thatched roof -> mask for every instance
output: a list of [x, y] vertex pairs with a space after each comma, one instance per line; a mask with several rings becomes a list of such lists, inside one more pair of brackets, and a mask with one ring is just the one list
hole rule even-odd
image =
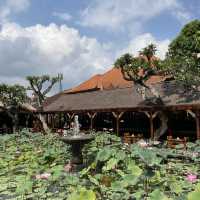
[[157, 83], [153, 85], [159, 92], [164, 103], [164, 106], [162, 105], [157, 106], [152, 104], [151, 101], [143, 101], [141, 95], [136, 91], [136, 87], [117, 88], [113, 89], [82, 92], [72, 94], [66, 93], [61, 93], [54, 96], [50, 98], [44, 103], [43, 108], [43, 112], [64, 112], [62, 111], [71, 112], [97, 111], [116, 110], [128, 110], [126, 109], [135, 110], [142, 109], [161, 108], [165, 108], [169, 107], [176, 108], [184, 108], [186, 109], [191, 107], [200, 108], [200, 92], [189, 90], [185, 90], [182, 85], [177, 86], [173, 81], [167, 82]]
[[[31, 105], [27, 103], [24, 103], [19, 105], [20, 112], [35, 112], [38, 110]], [[6, 111], [8, 108], [5, 107], [1, 101], [0, 102], [0, 112]]]

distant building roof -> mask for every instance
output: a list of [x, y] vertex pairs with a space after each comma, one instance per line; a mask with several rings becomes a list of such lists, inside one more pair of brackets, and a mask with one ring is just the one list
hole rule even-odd
[[[144, 101], [141, 96], [136, 90], [136, 87], [127, 87], [125, 88], [119, 88], [107, 90], [100, 90], [89, 92], [91, 91], [76, 93], [61, 93], [58, 95], [52, 100], [45, 104], [43, 108], [44, 112], [74, 112], [97, 111], [122, 110], [131, 109], [129, 110], [147, 109], [158, 106], [159, 107], [163, 107], [163, 105], [152, 105], [151, 101]], [[173, 81], [168, 82], [156, 83], [154, 86], [159, 92], [164, 103], [164, 107], [168, 107], [190, 109], [200, 107], [200, 92], [195, 92], [191, 91], [187, 91], [181, 86], [177, 86]]]
[[[112, 68], [112, 69], [101, 75], [101, 74], [96, 75], [92, 77], [88, 80], [73, 88], [68, 90], [65, 90], [64, 93], [76, 93], [89, 91], [98, 90], [103, 90], [120, 88], [124, 88], [133, 86], [133, 82], [129, 81], [128, 81], [124, 79], [120, 69], [114, 68]], [[151, 84], [160, 82], [165, 80], [166, 78], [166, 77], [158, 75], [154, 75], [156, 76], [151, 76], [147, 82], [147, 83]]]

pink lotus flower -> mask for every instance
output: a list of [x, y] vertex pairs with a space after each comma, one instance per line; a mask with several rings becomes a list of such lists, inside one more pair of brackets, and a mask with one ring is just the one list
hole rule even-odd
[[193, 183], [197, 181], [197, 175], [193, 174], [191, 174], [191, 173], [187, 175], [186, 180], [189, 182]]
[[36, 179], [42, 179], [46, 180], [52, 175], [49, 173], [44, 173], [42, 174], [36, 175]]
[[67, 172], [71, 172], [73, 168], [73, 166], [71, 162], [68, 163], [68, 164], [64, 166], [64, 171]]
[[194, 158], [198, 157], [198, 152], [193, 152], [192, 155], [193, 159]]

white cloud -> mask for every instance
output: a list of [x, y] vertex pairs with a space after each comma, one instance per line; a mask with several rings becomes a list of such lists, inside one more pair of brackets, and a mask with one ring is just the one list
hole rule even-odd
[[125, 1], [119, 0], [95, 0], [82, 12], [81, 19], [81, 24], [85, 26], [92, 27], [98, 27], [105, 28], [113, 30], [121, 30], [127, 25], [131, 25], [133, 26], [148, 20], [158, 15], [164, 11], [172, 11], [172, 14], [176, 16], [180, 20], [190, 17], [190, 16], [183, 7], [179, 0], [150, 0], [152, 1], [146, 0], [123, 0]]
[[80, 35], [78, 31], [65, 25], [59, 26], [52, 24], [48, 26], [37, 25], [29, 27], [21, 27], [20, 25], [13, 23], [7, 23], [2, 26], [0, 33], [0, 78], [1, 82], [18, 83], [24, 83], [25, 76], [30, 75], [37, 75], [46, 74], [55, 75], [60, 72], [64, 74], [65, 88], [69, 87], [86, 79], [93, 74], [103, 72], [113, 63], [112, 54], [108, 46], [100, 43], [95, 39]]
[[37, 25], [29, 27], [21, 27], [20, 25], [13, 23], [5, 23], [0, 32], [0, 82], [10, 83], [8, 84], [17, 83], [25, 84], [25, 77], [28, 75], [36, 75], [49, 74], [53, 76], [57, 75], [57, 73], [64, 73], [64, 88], [67, 88], [79, 83], [87, 79], [93, 74], [105, 72], [114, 63], [115, 55], [119, 56], [123, 53], [128, 52], [136, 54], [140, 50], [148, 44], [153, 43], [157, 45], [158, 49], [158, 57], [163, 58], [167, 50], [169, 40], [158, 41], [149, 33], [141, 35], [131, 40], [128, 47], [122, 50], [116, 48], [110, 44], [102, 44], [95, 39], [80, 35], [78, 31], [65, 25], [60, 26], [53, 24], [47, 26]]
[[167, 52], [170, 41], [169, 39], [164, 39], [166, 40], [159, 41], [149, 33], [146, 33], [136, 37], [129, 42], [129, 46], [121, 51], [119, 52], [118, 56], [122, 54], [127, 53], [127, 52], [132, 54], [136, 56], [137, 56], [139, 51], [148, 45], [152, 43], [156, 45], [157, 46], [157, 50], [156, 55], [157, 56], [162, 59], [164, 59], [166, 52]]
[[55, 12], [54, 11], [53, 16], [57, 17], [62, 20], [67, 21], [71, 20], [72, 18], [72, 16], [68, 13]]
[[173, 15], [183, 24], [187, 23], [188, 22], [192, 19], [192, 17], [190, 13], [186, 11], [185, 12], [183, 8], [182, 10], [177, 10], [173, 12]]
[[13, 14], [19, 13], [24, 11], [28, 8], [30, 4], [30, 0], [4, 0], [4, 3], [0, 4], [0, 22], [4, 22], [9, 20], [10, 15]]

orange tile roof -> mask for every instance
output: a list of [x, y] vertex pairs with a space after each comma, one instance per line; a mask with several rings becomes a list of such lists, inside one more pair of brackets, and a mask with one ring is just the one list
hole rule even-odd
[[[75, 93], [88, 91], [97, 90], [102, 90], [118, 88], [124, 88], [133, 86], [133, 82], [129, 81], [127, 81], [124, 79], [120, 69], [114, 68], [112, 68], [112, 69], [101, 75], [101, 74], [96, 75], [92, 77], [88, 80], [73, 88], [68, 90], [65, 90], [64, 93]], [[161, 82], [165, 80], [165, 78], [164, 76], [156, 75], [155, 76], [151, 76], [147, 82], [149, 84], [151, 84]]]

